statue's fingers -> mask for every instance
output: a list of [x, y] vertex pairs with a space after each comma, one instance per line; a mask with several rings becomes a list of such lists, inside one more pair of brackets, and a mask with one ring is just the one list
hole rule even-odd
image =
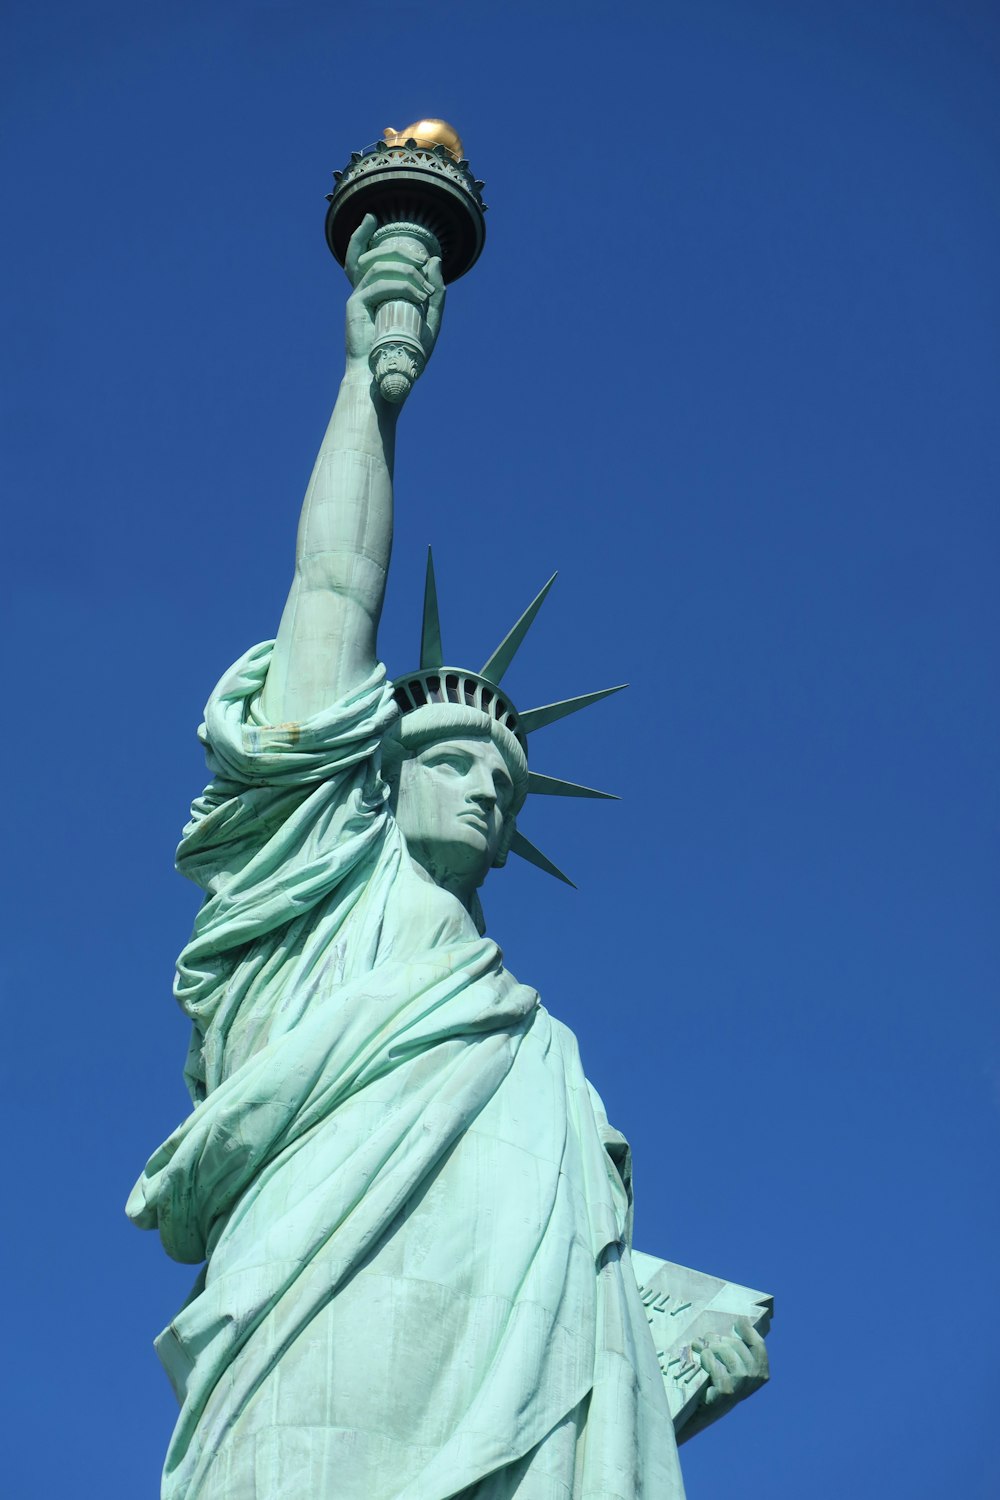
[[727, 1368], [722, 1364], [710, 1348], [703, 1346], [699, 1352], [699, 1359], [702, 1367], [709, 1376], [715, 1389], [721, 1394], [726, 1395], [732, 1394], [733, 1384], [731, 1375]]
[[740, 1317], [734, 1327], [734, 1332], [751, 1351], [758, 1355], [766, 1355], [766, 1347], [764, 1339], [747, 1317]]
[[740, 1318], [735, 1326], [734, 1331], [740, 1337], [752, 1360], [753, 1373], [767, 1379], [769, 1375], [769, 1358], [765, 1341], [761, 1335], [747, 1318]]
[[389, 260], [381, 259], [369, 264], [363, 271], [357, 283], [358, 290], [375, 281], [396, 280], [412, 289], [423, 301], [431, 295], [432, 286], [422, 272], [411, 266], [394, 263]]
[[369, 269], [376, 262], [381, 260], [401, 267], [405, 266], [424, 271], [429, 263], [425, 252], [413, 254], [404, 248], [394, 245], [391, 241], [365, 251], [359, 258], [358, 264], [362, 273]]
[[446, 291], [440, 257], [433, 257], [424, 268], [424, 273], [431, 286], [431, 291], [426, 316], [428, 327], [432, 337], [436, 338], [442, 321]]
[[371, 282], [359, 284], [353, 295], [355, 299], [371, 311], [381, 303], [397, 299], [412, 302], [419, 307], [426, 301], [425, 295], [416, 291], [407, 283], [394, 278], [385, 278]]
[[364, 218], [350, 239], [345, 258], [345, 270], [352, 285], [357, 283], [360, 258], [366, 251], [377, 224], [375, 216], [369, 213]]
[[745, 1346], [737, 1340], [720, 1337], [717, 1342], [713, 1341], [711, 1352], [730, 1374], [735, 1377], [745, 1376], [750, 1373], [751, 1362], [749, 1354]]

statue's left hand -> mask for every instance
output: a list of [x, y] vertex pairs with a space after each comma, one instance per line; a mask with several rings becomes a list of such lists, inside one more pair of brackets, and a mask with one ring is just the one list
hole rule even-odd
[[705, 1407], [715, 1408], [714, 1415], [744, 1399], [762, 1386], [769, 1379], [769, 1360], [764, 1340], [747, 1318], [740, 1318], [734, 1326], [733, 1335], [711, 1335], [702, 1342], [694, 1342], [690, 1347], [711, 1379], [703, 1398]]

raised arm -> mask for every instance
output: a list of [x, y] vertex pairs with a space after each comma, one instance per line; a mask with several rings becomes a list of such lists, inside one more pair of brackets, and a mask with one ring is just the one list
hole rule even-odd
[[439, 260], [420, 262], [411, 256], [366, 249], [377, 222], [368, 215], [352, 239], [344, 266], [354, 288], [346, 308], [346, 367], [334, 410], [309, 482], [299, 522], [294, 579], [282, 616], [262, 700], [262, 710], [272, 724], [302, 720], [322, 710], [368, 676], [377, 660], [376, 637], [383, 601], [392, 543], [392, 482], [396, 420], [400, 408], [383, 402], [367, 368], [376, 308], [390, 298], [403, 298], [424, 307], [428, 356], [436, 339], [444, 306], [444, 287]]

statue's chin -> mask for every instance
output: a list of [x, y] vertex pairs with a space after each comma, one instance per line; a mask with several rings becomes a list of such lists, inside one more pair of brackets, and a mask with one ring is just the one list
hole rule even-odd
[[483, 883], [493, 862], [488, 838], [473, 826], [465, 826], [460, 832], [446, 839], [430, 841], [408, 842], [410, 854], [436, 884], [464, 899]]

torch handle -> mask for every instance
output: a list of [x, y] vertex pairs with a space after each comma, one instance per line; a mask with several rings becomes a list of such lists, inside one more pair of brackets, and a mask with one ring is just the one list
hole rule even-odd
[[[404, 401], [426, 365], [423, 313], [417, 304], [397, 298], [378, 305], [375, 316], [375, 336], [368, 364], [383, 398], [391, 405]], [[388, 256], [395, 250], [405, 251], [408, 255], [423, 254], [425, 259], [441, 254], [437, 237], [423, 226], [398, 222], [381, 225], [372, 236], [371, 247], [385, 251]]]

